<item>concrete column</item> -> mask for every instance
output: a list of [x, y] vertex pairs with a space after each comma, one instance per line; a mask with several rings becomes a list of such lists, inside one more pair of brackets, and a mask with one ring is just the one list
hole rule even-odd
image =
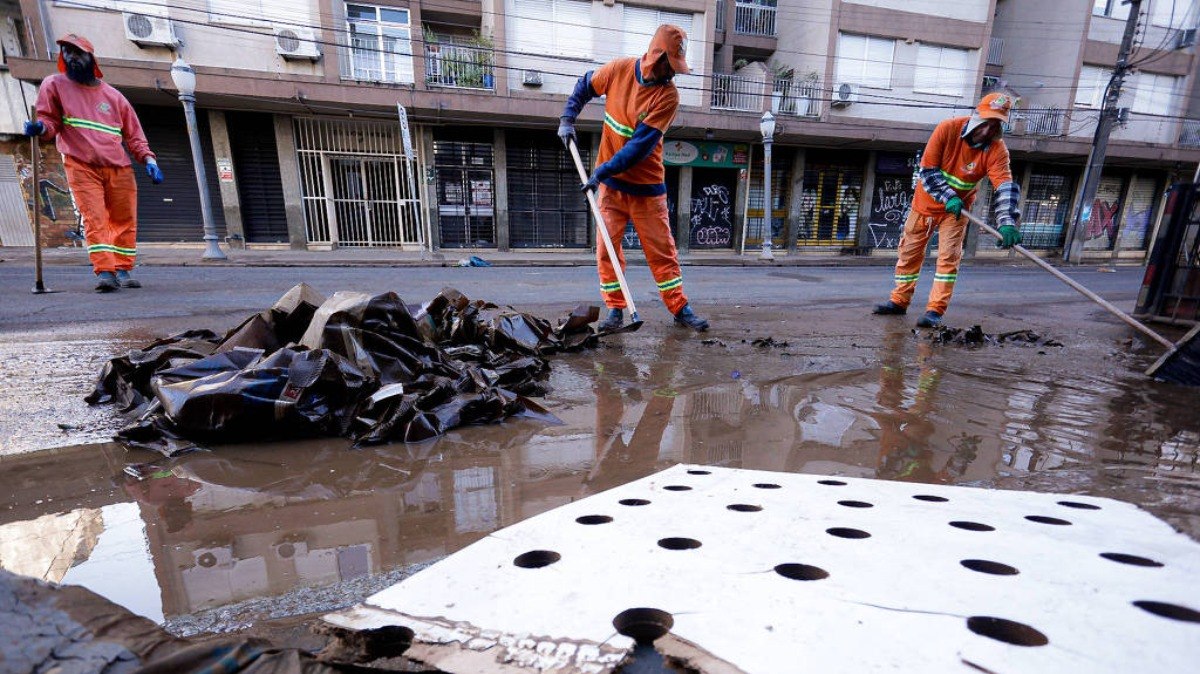
[[237, 185], [238, 176], [235, 170], [231, 181], [219, 178], [223, 165], [233, 167], [231, 148], [225, 114], [217, 109], [207, 111], [215, 161], [218, 172], [219, 195], [226, 225], [226, 234], [231, 246], [245, 248], [245, 235], [240, 208], [240, 197]]
[[744, 246], [744, 241], [748, 201], [748, 190], [750, 181], [756, 179], [753, 174], [755, 146], [752, 142], [749, 151], [748, 162], [745, 175], [739, 172], [738, 179], [735, 188], [735, 195], [732, 239], [734, 251], [740, 254]]
[[288, 116], [276, 114], [274, 118], [275, 134], [281, 181], [283, 190], [289, 242], [291, 249], [300, 250], [306, 249], [308, 241], [302, 199], [302, 191], [292, 118]]
[[494, 133], [493, 147], [494, 175], [493, 182], [494, 222], [496, 230], [498, 252], [507, 252], [510, 248], [510, 239], [508, 205], [507, 178], [506, 137], [504, 128], [495, 128]]
[[806, 152], [804, 148], [795, 148], [794, 160], [791, 174], [789, 178], [789, 196], [785, 226], [785, 248], [788, 253], [798, 253], [798, 240], [799, 220], [803, 198], [804, 178], [806, 163]]
[[[1033, 161], [1027, 163], [1022, 175], [1020, 185], [1020, 193], [1022, 196], [1022, 204], [1023, 204], [1024, 195], [1027, 195], [1030, 186], [1033, 166]], [[1013, 258], [1017, 257], [1016, 250], [1008, 250], [1008, 257]], [[1068, 215], [1074, 212], [1075, 205], [1073, 202], [1068, 211]], [[1076, 190], [1072, 190], [1073, 195]], [[1089, 17], [1090, 20], [1090, 12]]]
[[690, 165], [680, 167], [677, 200], [677, 229], [675, 236], [677, 248], [681, 254], [689, 253], [690, 247], [691, 197], [693, 178], [693, 169]]
[[869, 222], [872, 204], [872, 196], [875, 190], [877, 151], [869, 151], [867, 158], [864, 173], [863, 185], [860, 196], [860, 202], [858, 212], [856, 238], [856, 245], [861, 252], [870, 247], [872, 243], [869, 232]]
[[419, 168], [418, 182], [419, 181], [422, 203], [425, 208], [425, 216], [429, 224], [430, 239], [428, 243], [430, 251], [440, 250], [440, 228], [436, 186], [436, 172], [434, 168], [434, 144], [432, 127], [423, 127], [421, 132], [418, 136], [417, 141], [420, 145], [420, 156], [424, 159]]

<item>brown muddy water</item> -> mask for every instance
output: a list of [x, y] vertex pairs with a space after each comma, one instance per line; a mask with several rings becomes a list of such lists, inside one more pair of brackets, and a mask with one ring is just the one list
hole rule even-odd
[[[700, 337], [654, 323], [592, 351], [554, 358], [548, 406], [562, 425], [517, 419], [498, 426], [463, 428], [431, 443], [351, 450], [342, 440], [227, 446], [170, 460], [104, 443], [19, 454], [22, 449], [53, 444], [55, 433], [78, 442], [105, 436], [120, 423], [109, 409], [87, 409], [80, 401], [102, 359], [146, 335], [114, 335], [107, 349], [72, 341], [44, 345], [65, 352], [75, 374], [5, 377], [0, 418], [11, 421], [34, 389], [53, 417], [73, 428], [14, 423], [0, 465], [0, 567], [53, 581], [83, 585], [178, 631], [232, 628], [260, 616], [326, 610], [357, 601], [408, 568], [445, 556], [502, 527], [681, 462], [755, 469], [1110, 496], [1139, 504], [1195, 538], [1200, 538], [1200, 391], [1146, 381], [1140, 372], [1156, 355], [1148, 348], [1123, 346], [1120, 329], [1060, 329], [1054, 336], [1066, 347], [1006, 346], [974, 349], [932, 345], [912, 332], [908, 321], [854, 319], [841, 334], [772, 312], [743, 310], [742, 329]], [[124, 475], [126, 464], [155, 461], [158, 472], [140, 481]], [[749, 342], [768, 335], [787, 346], [756, 347]], [[1000, 317], [989, 332], [1026, 327]], [[211, 617], [200, 628], [189, 622], [197, 614]]]

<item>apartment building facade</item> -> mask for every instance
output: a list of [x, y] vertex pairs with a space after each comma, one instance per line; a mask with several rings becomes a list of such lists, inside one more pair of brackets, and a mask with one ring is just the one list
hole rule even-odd
[[[956, 0], [370, 0], [21, 0], [9, 9], [21, 32], [18, 47], [4, 50], [13, 75], [31, 83], [53, 72], [54, 36], [73, 31], [90, 36], [105, 66], [106, 79], [134, 102], [169, 182], [140, 192], [141, 238], [148, 243], [199, 240], [199, 200], [182, 116], [168, 72], [177, 54], [196, 68], [204, 150], [211, 193], [219, 196], [219, 226], [233, 244], [312, 248], [384, 246], [406, 249], [576, 249], [583, 257], [593, 245], [593, 231], [573, 168], [553, 133], [564, 100], [578, 75], [618, 56], [640, 53], [659, 23], [672, 22], [689, 30], [691, 75], [677, 77], [682, 106], [664, 147], [672, 227], [684, 252], [737, 251], [760, 246], [765, 233], [780, 252], [887, 255], [895, 247], [913, 188], [913, 166], [934, 124], [951, 115], [966, 114], [985, 90], [1004, 87], [1023, 99], [1007, 139], [1026, 198], [1023, 225], [1028, 243], [1051, 253], [1061, 249], [1071, 220], [1107, 67], [1115, 61], [1123, 22], [1118, 0]], [[1169, 181], [1192, 172], [1200, 155], [1200, 109], [1195, 92], [1194, 0], [1144, 0], [1139, 72], [1126, 81], [1127, 114], [1113, 141], [1084, 248], [1094, 257], [1142, 258]], [[769, 109], [777, 116], [770, 206], [763, 203], [761, 114]], [[600, 128], [600, 103], [592, 103], [580, 120], [590, 158]], [[77, 227], [69, 208], [59, 208], [50, 230]], [[986, 213], [987, 190], [976, 209]]]

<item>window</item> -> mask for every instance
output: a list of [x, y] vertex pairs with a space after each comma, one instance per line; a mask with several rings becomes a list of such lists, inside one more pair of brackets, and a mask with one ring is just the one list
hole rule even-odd
[[56, 0], [55, 5], [75, 9], [117, 10], [150, 16], [161, 17], [168, 17], [167, 0], [140, 0], [136, 3], [126, 2], [119, 0]]
[[1108, 17], [1123, 20], [1128, 19], [1130, 6], [1129, 4], [1123, 4], [1123, 0], [1094, 0], [1093, 7], [1093, 15]]
[[1075, 106], [1098, 108], [1102, 107], [1105, 90], [1112, 75], [1112, 71], [1103, 67], [1088, 65], [1083, 65], [1078, 82], [1075, 98]]
[[506, 0], [506, 21], [508, 42], [515, 51], [531, 54], [564, 56], [574, 58], [589, 58], [592, 52], [593, 34], [591, 15], [591, 3], [586, 0]]
[[837, 79], [841, 82], [855, 83], [865, 87], [890, 89], [895, 45], [895, 40], [889, 39], [839, 33], [837, 52]]
[[1150, 8], [1152, 25], [1164, 27], [1183, 28], [1194, 26], [1197, 19], [1195, 0], [1153, 0]]
[[[209, 22], [234, 25], [267, 26], [278, 23], [300, 26], [308, 26], [311, 22], [306, 2], [283, 3], [272, 0], [207, 0]], [[183, 18], [195, 18], [186, 14]]]
[[1175, 98], [1179, 82], [1181, 78], [1176, 76], [1150, 73], [1138, 73], [1134, 85], [1135, 93], [1132, 110], [1138, 113], [1166, 116], [1171, 114], [1176, 107]]
[[[688, 43], [692, 42], [693, 14], [683, 13], [624, 5], [622, 55], [633, 56], [644, 54], [653, 35], [661, 24], [673, 24], [683, 29], [689, 36]], [[690, 68], [695, 71], [697, 67], [696, 50], [689, 43], [685, 55]]]
[[350, 77], [361, 80], [410, 83], [414, 81], [409, 13], [407, 9], [351, 4], [346, 4], [346, 10], [350, 57]]
[[921, 43], [918, 48], [915, 70], [915, 76], [913, 90], [919, 92], [958, 97], [963, 96], [966, 88], [967, 72], [974, 70], [969, 67], [969, 50]]

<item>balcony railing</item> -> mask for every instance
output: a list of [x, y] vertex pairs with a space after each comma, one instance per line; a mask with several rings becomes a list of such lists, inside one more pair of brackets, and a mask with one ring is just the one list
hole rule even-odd
[[715, 17], [715, 29], [717, 32], [721, 32], [725, 30], [725, 24], [726, 22], [725, 17], [726, 5], [725, 0], [716, 0]]
[[491, 49], [448, 44], [428, 44], [426, 50], [426, 83], [431, 86], [465, 88], [490, 90], [494, 88], [494, 56]]
[[715, 73], [713, 77], [713, 87], [712, 108], [717, 109], [758, 112], [763, 110], [763, 100], [766, 89], [766, 81], [758, 78], [750, 78], [727, 74]]
[[1062, 136], [1065, 131], [1065, 111], [1057, 108], [1049, 107], [1045, 108], [1033, 108], [1017, 111], [1011, 132], [1014, 135], [1041, 136]]
[[987, 58], [987, 65], [1003, 66], [1003, 60], [1004, 38], [992, 37], [990, 40]]
[[1183, 121], [1178, 143], [1180, 146], [1192, 148], [1200, 147], [1200, 120], [1191, 119], [1187, 119]]
[[736, 0], [735, 11], [735, 33], [746, 35], [772, 37], [776, 36], [776, 6], [768, 5], [761, 0]]
[[773, 105], [776, 113], [794, 115], [802, 117], [819, 118], [821, 114], [821, 104], [822, 92], [819, 80], [807, 80], [798, 81], [779, 79], [775, 81]]

